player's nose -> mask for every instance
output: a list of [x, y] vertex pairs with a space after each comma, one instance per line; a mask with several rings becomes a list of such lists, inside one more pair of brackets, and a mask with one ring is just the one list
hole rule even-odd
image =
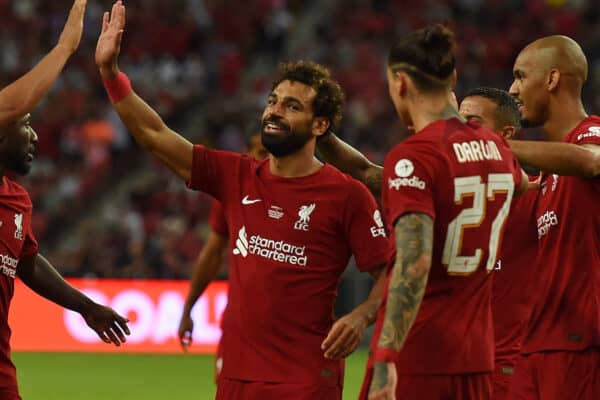
[[509, 94], [514, 97], [518, 96], [519, 93], [517, 81], [515, 80], [514, 80], [511, 85], [509, 89]]
[[30, 128], [30, 142], [35, 145], [38, 141], [38, 136], [34, 129], [32, 128]]

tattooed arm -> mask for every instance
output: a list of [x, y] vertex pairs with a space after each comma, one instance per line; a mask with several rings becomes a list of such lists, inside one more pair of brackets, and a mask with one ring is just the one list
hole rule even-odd
[[395, 239], [397, 254], [395, 263], [390, 277], [383, 329], [379, 339], [375, 355], [374, 374], [369, 393], [369, 399], [394, 399], [395, 384], [396, 378], [394, 364], [388, 355], [400, 351], [418, 312], [427, 283], [431, 264], [433, 241], [433, 219], [425, 214], [412, 213], [401, 216], [395, 224]]
[[343, 172], [348, 174], [365, 185], [371, 192], [378, 201], [381, 197], [381, 191], [383, 171], [383, 167], [375, 164], [368, 160], [367, 157], [332, 133], [320, 138], [317, 142], [318, 148], [321, 155], [325, 161], [331, 164]]

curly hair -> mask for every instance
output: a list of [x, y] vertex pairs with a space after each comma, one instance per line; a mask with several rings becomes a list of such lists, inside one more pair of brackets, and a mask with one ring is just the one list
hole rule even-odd
[[282, 63], [279, 65], [278, 74], [272, 85], [272, 91], [282, 82], [288, 80], [294, 82], [299, 82], [311, 87], [316, 91], [316, 95], [313, 104], [314, 113], [316, 117], [324, 117], [328, 119], [330, 123], [327, 133], [337, 131], [341, 122], [345, 99], [345, 95], [341, 87], [338, 82], [332, 79], [330, 71], [324, 66], [314, 62], [301, 60], [301, 61]]

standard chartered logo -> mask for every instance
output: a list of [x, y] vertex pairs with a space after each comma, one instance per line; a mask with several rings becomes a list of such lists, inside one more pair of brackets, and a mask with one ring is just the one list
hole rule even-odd
[[0, 254], [0, 272], [12, 278], [15, 278], [16, 270], [19, 260], [4, 254]]
[[306, 246], [299, 246], [288, 243], [282, 240], [275, 240], [263, 237], [259, 235], [253, 235], [249, 236], [244, 225], [239, 231], [233, 251], [233, 255], [241, 255], [244, 259], [250, 254], [286, 264], [301, 266], [307, 266]]
[[550, 210], [551, 211], [546, 211], [546, 213], [537, 219], [538, 235], [538, 239], [548, 234], [551, 227], [558, 225], [559, 222], [558, 217], [554, 211]]
[[241, 254], [244, 258], [247, 257], [248, 253], [248, 242], [247, 237], [246, 230], [245, 226], [240, 229], [240, 230], [238, 234], [238, 238], [236, 240], [236, 247], [233, 251], [234, 256], [235, 255], [239, 255]]

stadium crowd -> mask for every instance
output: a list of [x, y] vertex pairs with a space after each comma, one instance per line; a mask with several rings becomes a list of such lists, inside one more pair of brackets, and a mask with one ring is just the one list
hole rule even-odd
[[[460, 76], [457, 92], [459, 97], [471, 88], [483, 85], [507, 88], [511, 80], [511, 66], [518, 51], [529, 41], [549, 33], [567, 34], [578, 40], [589, 58], [590, 74], [584, 95], [589, 113], [600, 113], [600, 8], [597, 1], [523, 0], [502, 1], [488, 0], [415, 1], [357, 0], [330, 3], [277, 0], [258, 0], [236, 3], [237, 13], [228, 13], [227, 2], [204, 0], [183, 0], [164, 2], [148, 0], [131, 3], [121, 65], [127, 70], [138, 92], [169, 121], [195, 141], [240, 152], [246, 134], [253, 130], [252, 119], [264, 103], [269, 87], [268, 78], [279, 60], [305, 58], [329, 65], [347, 93], [348, 101], [340, 135], [379, 164], [386, 152], [403, 134], [388, 97], [382, 60], [394, 36], [433, 21], [448, 21], [459, 37], [458, 69]], [[32, 175], [22, 179], [35, 204], [34, 229], [46, 253], [67, 276], [186, 278], [205, 235], [210, 198], [188, 190], [140, 152], [110, 108], [92, 57], [97, 30], [88, 28], [79, 49], [48, 98], [34, 111], [33, 124], [40, 137]], [[4, 86], [35, 63], [57, 36], [70, 1], [1, 0], [0, 9], [3, 42], [0, 75]], [[330, 15], [307, 34], [299, 34], [296, 22], [328, 6]], [[99, 26], [102, 10], [109, 8], [110, 1], [89, 3], [86, 23], [89, 28]], [[145, 179], [127, 184], [131, 195], [112, 195], [116, 185], [138, 171], [146, 171]], [[101, 200], [109, 196], [112, 200], [109, 207]], [[291, 42], [299, 40], [290, 54]]]

